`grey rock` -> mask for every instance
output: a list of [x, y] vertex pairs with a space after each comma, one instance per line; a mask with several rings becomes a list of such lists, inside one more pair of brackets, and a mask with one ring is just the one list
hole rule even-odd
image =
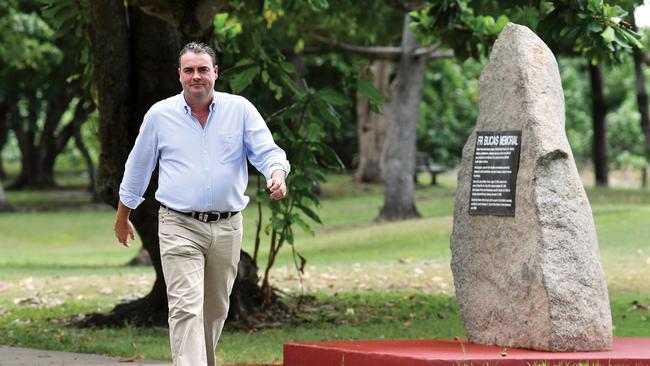
[[523, 26], [508, 24], [495, 43], [488, 64], [480, 76], [480, 99], [476, 131], [522, 130], [521, 150], [516, 192], [515, 217], [468, 215], [469, 199], [476, 134], [472, 134], [464, 147], [455, 206], [453, 231], [451, 239], [452, 263], [456, 293], [469, 342], [552, 351], [582, 351], [610, 349], [612, 345], [612, 322], [606, 283], [600, 261], [597, 239], [590, 206], [575, 165], [574, 159], [566, 137], [564, 99], [557, 63], [551, 51], [532, 31]]

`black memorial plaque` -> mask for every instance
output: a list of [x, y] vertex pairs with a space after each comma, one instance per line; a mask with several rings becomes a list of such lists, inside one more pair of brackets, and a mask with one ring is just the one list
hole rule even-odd
[[469, 210], [469, 215], [488, 215], [515, 216], [515, 204], [516, 184], [520, 153], [521, 131], [497, 131], [493, 132], [483, 131], [477, 131], [477, 135], [473, 163]]

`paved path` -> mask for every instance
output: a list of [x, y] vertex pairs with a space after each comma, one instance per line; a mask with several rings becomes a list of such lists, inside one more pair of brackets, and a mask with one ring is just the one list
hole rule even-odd
[[0, 346], [0, 366], [57, 366], [61, 365], [72, 366], [90, 366], [94, 365], [109, 366], [150, 365], [171, 366], [171, 364], [158, 361], [137, 360], [123, 359], [97, 355], [54, 351], [38, 350], [16, 347]]

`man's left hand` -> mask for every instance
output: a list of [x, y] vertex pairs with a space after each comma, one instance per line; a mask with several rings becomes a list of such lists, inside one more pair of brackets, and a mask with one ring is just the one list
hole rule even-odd
[[277, 170], [272, 173], [271, 179], [267, 183], [267, 188], [270, 192], [271, 199], [275, 200], [279, 200], [285, 197], [287, 193], [287, 190], [285, 182], [285, 172], [281, 170]]

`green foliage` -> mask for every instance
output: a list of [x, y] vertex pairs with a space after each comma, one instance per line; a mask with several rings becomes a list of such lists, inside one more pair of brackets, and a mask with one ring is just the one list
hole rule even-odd
[[470, 57], [475, 58], [486, 54], [490, 46], [510, 19], [504, 14], [496, 16], [476, 14], [481, 10], [481, 4], [476, 4], [469, 0], [444, 0], [442, 1], [432, 1], [423, 9], [412, 13], [413, 23], [413, 29], [422, 37], [429, 40], [425, 43], [430, 43], [434, 40], [440, 40], [444, 45], [453, 49], [456, 57], [462, 60]]
[[[614, 163], [616, 167], [625, 167], [642, 168], [646, 163], [644, 144], [644, 138], [640, 125], [640, 116], [638, 110], [633, 65], [631, 61], [613, 66], [604, 65], [604, 74], [609, 76], [605, 79], [605, 92], [608, 109], [607, 120], [608, 152], [609, 160]], [[558, 61], [564, 90], [566, 110], [566, 132], [576, 161], [582, 165], [589, 164], [592, 155], [593, 137], [590, 85], [585, 59], [579, 58], [560, 57]], [[646, 71], [646, 77], [650, 77], [650, 73]]]
[[91, 21], [90, 11], [87, 2], [80, 0], [37, 0], [42, 6], [42, 17], [56, 30], [55, 37], [65, 43], [65, 51], [68, 58], [68, 62], [76, 67], [70, 69], [69, 75], [65, 81], [69, 83], [77, 79], [81, 78], [82, 85], [85, 92], [92, 97], [93, 100], [97, 101], [95, 86], [93, 80], [93, 65], [91, 57], [88, 29], [89, 29]]
[[423, 37], [435, 37], [454, 50], [456, 56], [462, 59], [487, 54], [488, 49], [509, 19], [515, 19], [536, 30], [542, 39], [557, 51], [583, 55], [592, 62], [607, 61], [621, 61], [624, 54], [634, 47], [641, 48], [640, 37], [628, 24], [619, 20], [627, 14], [620, 6], [607, 4], [602, 0], [542, 0], [497, 2], [488, 0], [445, 0], [441, 1], [430, 1], [428, 6], [413, 14], [415, 28]]
[[[22, 151], [27, 149], [27, 144], [43, 145], [44, 138], [53, 139], [71, 119], [74, 112], [82, 104], [87, 102], [88, 98], [84, 99], [80, 84], [81, 76], [88, 73], [90, 63], [82, 32], [85, 17], [84, 8], [80, 2], [72, 0], [61, 0], [50, 6], [47, 0], [4, 1], [0, 6], [0, 58], [5, 66], [0, 71], [0, 81], [4, 87], [0, 90], [0, 103], [16, 106], [15, 110], [10, 109], [3, 122], [14, 131], [9, 137], [7, 157], [15, 160]], [[45, 128], [46, 117], [62, 107], [65, 112], [59, 121], [54, 121]], [[23, 137], [21, 146], [16, 143], [18, 133], [26, 134], [29, 139]], [[95, 140], [94, 136], [84, 133], [91, 141]], [[71, 151], [72, 147], [65, 153], [69, 156], [75, 155]], [[89, 83], [90, 76], [82, 79]]]
[[565, 52], [574, 52], [584, 56], [593, 63], [601, 61], [614, 61], [621, 62], [623, 55], [633, 47], [643, 48], [639, 40], [641, 36], [626, 23], [619, 20], [627, 14], [619, 5], [610, 5], [601, 0], [566, 0], [564, 1], [554, 1], [555, 8], [540, 21], [538, 28], [541, 37], [547, 42]]
[[581, 58], [559, 57], [558, 61], [562, 84], [564, 90], [566, 118], [565, 127], [568, 139], [572, 149], [574, 157], [579, 164], [583, 165], [587, 164], [591, 160], [593, 141], [593, 134], [591, 112], [590, 85], [585, 60]]
[[[288, 196], [280, 201], [272, 201], [260, 182], [256, 199], [258, 204], [268, 207], [271, 213], [263, 230], [257, 231], [256, 246], [253, 257], [256, 261], [262, 234], [266, 234], [269, 241], [269, 258], [265, 271], [263, 286], [269, 288], [268, 275], [281, 248], [287, 243], [291, 246], [296, 259], [296, 266], [300, 268], [294, 246], [294, 227], [298, 226], [308, 233], [314, 233], [308, 221], [322, 223], [315, 209], [321, 203], [314, 191], [314, 185], [324, 181], [326, 171], [341, 168], [342, 164], [337, 155], [326, 142], [328, 126], [335, 129], [340, 127], [339, 115], [335, 108], [347, 104], [347, 98], [330, 88], [315, 90], [306, 85], [294, 67], [280, 50], [287, 44], [284, 36], [277, 37], [267, 31], [287, 10], [278, 2], [265, 2], [264, 18], [260, 18], [257, 13], [243, 10], [234, 19], [218, 15], [218, 22], [221, 27], [214, 29], [218, 44], [235, 43], [224, 56], [224, 63], [234, 62], [233, 66], [222, 72], [220, 76], [227, 81], [231, 91], [247, 96], [254, 101], [263, 114], [268, 116], [267, 121], [274, 134], [275, 141], [286, 151], [293, 170], [286, 180]], [[313, 1], [308, 3], [310, 8], [326, 9], [327, 1]], [[262, 212], [260, 208], [258, 222], [263, 223]], [[241, 29], [237, 33], [228, 29]]]
[[455, 167], [459, 163], [463, 147], [469, 135], [474, 127], [477, 116], [479, 84], [478, 86], [478, 77], [483, 67], [482, 63], [470, 59], [462, 63], [452, 60], [437, 60], [432, 62], [427, 72], [424, 92], [420, 112], [417, 140], [418, 151], [427, 151], [437, 163]]
[[[610, 161], [614, 162], [616, 167], [627, 167], [640, 169], [647, 165], [647, 153], [645, 149], [645, 139], [640, 123], [640, 116], [638, 108], [633, 63], [628, 62], [607, 69], [608, 78], [606, 80], [607, 101], [609, 108], [607, 118], [608, 138], [609, 146], [608, 153]], [[646, 81], [650, 75], [646, 71]]]
[[11, 70], [22, 70], [26, 69], [35, 70], [48, 67], [51, 63], [60, 63], [63, 56], [61, 50], [53, 43], [55, 32], [35, 11], [22, 11], [17, 0], [8, 0], [0, 3], [0, 60], [4, 66], [0, 74], [11, 73]]

